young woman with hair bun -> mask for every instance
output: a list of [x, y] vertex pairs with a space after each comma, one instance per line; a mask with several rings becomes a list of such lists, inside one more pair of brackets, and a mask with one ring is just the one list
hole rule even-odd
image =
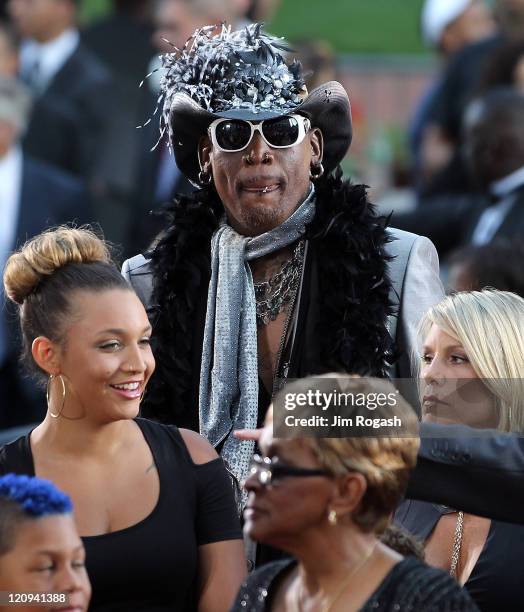
[[142, 304], [112, 261], [107, 245], [90, 230], [61, 227], [35, 237], [9, 258], [3, 275], [7, 296], [19, 305], [24, 360], [47, 385], [48, 410], [44, 421], [30, 433], [0, 450], [0, 473], [12, 472], [48, 478], [71, 497], [75, 508], [75, 520], [86, 549], [88, 572], [94, 589], [90, 610], [146, 610], [156, 612], [171, 610], [228, 611], [246, 569], [232, 485], [223, 463], [208, 442], [195, 433], [137, 418], [140, 402], [155, 365], [150, 345], [151, 327]]

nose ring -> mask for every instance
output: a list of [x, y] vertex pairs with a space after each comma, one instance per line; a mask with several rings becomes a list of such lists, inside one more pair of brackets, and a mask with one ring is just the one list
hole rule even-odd
[[244, 161], [249, 165], [253, 165], [254, 161], [253, 157], [253, 153], [252, 149], [249, 153], [249, 154], [243, 156]]
[[[248, 154], [243, 156], [243, 159], [245, 163], [249, 165], [253, 165], [255, 162], [253, 155], [253, 151], [251, 150]], [[272, 158], [271, 154], [267, 151], [263, 153], [262, 159], [262, 163], [266, 163], [270, 162]]]

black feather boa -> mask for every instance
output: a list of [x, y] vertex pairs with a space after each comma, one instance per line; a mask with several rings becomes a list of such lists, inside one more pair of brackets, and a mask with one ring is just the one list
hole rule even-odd
[[353, 185], [348, 181], [342, 181], [340, 170], [334, 176], [316, 185], [317, 201], [317, 214], [307, 233], [315, 244], [319, 262], [319, 310], [322, 314], [316, 335], [320, 340], [318, 362], [309, 374], [341, 371], [368, 376], [386, 376], [388, 367], [395, 359], [392, 340], [386, 328], [387, 318], [393, 311], [390, 301], [391, 284], [387, 272], [388, 257], [383, 249], [389, 240], [389, 235], [385, 230], [388, 219], [376, 216], [373, 205], [367, 200], [366, 185]]
[[[386, 329], [387, 316], [392, 312], [389, 300], [390, 282], [387, 276], [387, 257], [383, 251], [388, 239], [385, 219], [377, 216], [366, 195], [366, 187], [342, 180], [342, 172], [338, 169], [335, 174], [316, 182], [317, 213], [306, 234], [314, 245], [318, 260], [319, 294], [321, 319], [316, 330], [318, 362], [311, 365], [309, 374], [318, 374], [330, 371], [343, 371], [365, 375], [384, 376], [393, 358], [392, 341]], [[188, 196], [179, 196], [167, 212], [168, 228], [158, 242], [152, 254], [154, 326], [153, 338], [157, 369], [150, 383], [143, 407], [143, 415], [182, 426], [191, 425], [199, 408], [194, 405], [195, 397], [194, 347], [195, 316], [198, 302], [210, 276], [210, 240], [225, 212], [214, 190], [202, 190]]]

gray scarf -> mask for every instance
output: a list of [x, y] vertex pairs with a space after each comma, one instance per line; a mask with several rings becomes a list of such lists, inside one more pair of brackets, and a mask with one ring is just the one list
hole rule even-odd
[[223, 225], [214, 233], [211, 243], [211, 279], [209, 284], [200, 378], [199, 403], [200, 431], [214, 447], [224, 441], [221, 454], [233, 476], [240, 483], [247, 477], [250, 463], [254, 450], [254, 442], [238, 441], [233, 435], [233, 429], [256, 428], [258, 417], [258, 376], [256, 303], [252, 276], [248, 262], [283, 248], [299, 239], [315, 215], [314, 190], [312, 186], [306, 199], [282, 225], [257, 237], [251, 238], [239, 235], [228, 225]]

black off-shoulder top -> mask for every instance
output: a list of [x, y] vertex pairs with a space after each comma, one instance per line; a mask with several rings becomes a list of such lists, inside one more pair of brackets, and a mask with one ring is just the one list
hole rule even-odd
[[[160, 483], [159, 499], [153, 511], [142, 521], [125, 529], [101, 535], [82, 538], [86, 549], [86, 564], [93, 591], [90, 612], [173, 612], [192, 612], [197, 610], [195, 594], [197, 574], [198, 547], [205, 544], [242, 537], [231, 480], [220, 458], [198, 465], [193, 463], [180, 433], [176, 427], [138, 418], [136, 422], [151, 450], [158, 472]], [[33, 476], [35, 472], [29, 434], [0, 449], [0, 475], [11, 472]]]

